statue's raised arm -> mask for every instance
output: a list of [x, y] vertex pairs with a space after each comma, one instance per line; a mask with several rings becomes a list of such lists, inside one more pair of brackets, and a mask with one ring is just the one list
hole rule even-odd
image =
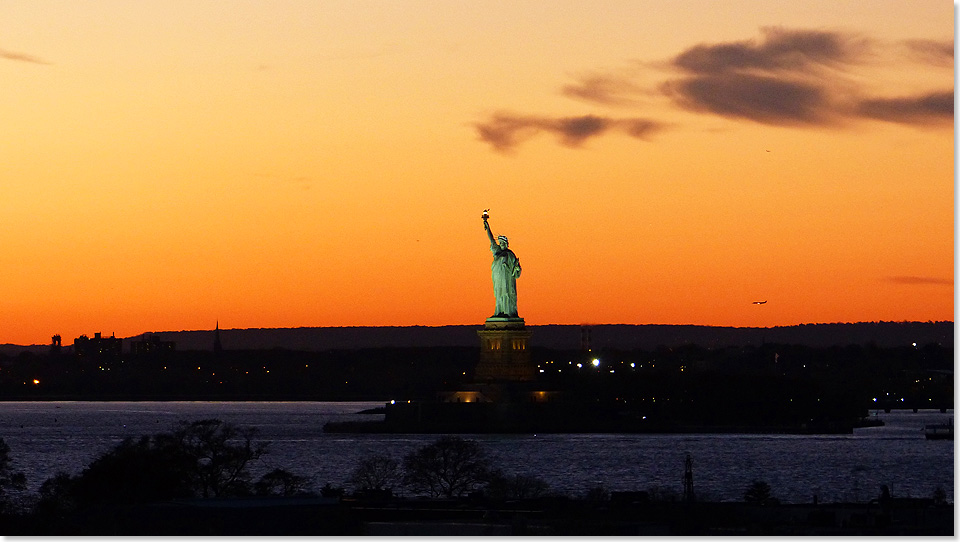
[[508, 247], [508, 240], [506, 236], [501, 235], [494, 238], [488, 222], [489, 217], [488, 210], [484, 210], [482, 217], [485, 231], [489, 240], [493, 259], [491, 270], [495, 297], [495, 310], [494, 317], [509, 318], [518, 318], [516, 280], [520, 276], [521, 270], [519, 260], [516, 256]]
[[495, 250], [497, 243], [491, 231], [488, 221], [489, 216], [486, 211], [484, 211], [483, 220], [483, 225], [491, 245], [491, 249]]

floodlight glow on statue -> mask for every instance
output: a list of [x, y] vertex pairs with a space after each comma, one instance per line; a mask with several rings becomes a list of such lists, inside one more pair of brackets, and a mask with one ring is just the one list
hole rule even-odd
[[516, 279], [521, 275], [521, 266], [518, 258], [508, 247], [508, 238], [502, 235], [495, 237], [492, 233], [488, 222], [489, 214], [487, 209], [482, 213], [483, 224], [490, 243], [490, 249], [493, 254], [493, 260], [491, 268], [495, 300], [495, 312], [493, 318], [507, 318], [514, 319], [518, 318]]

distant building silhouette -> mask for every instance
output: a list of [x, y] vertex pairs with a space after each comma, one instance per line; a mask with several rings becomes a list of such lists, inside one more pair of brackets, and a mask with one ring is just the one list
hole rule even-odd
[[73, 346], [75, 355], [79, 357], [97, 358], [100, 357], [119, 357], [122, 352], [122, 339], [116, 338], [114, 334], [108, 338], [102, 337], [101, 333], [97, 332], [93, 338], [82, 335], [74, 340]]
[[53, 356], [58, 356], [61, 352], [62, 347], [61, 336], [58, 334], [54, 334], [52, 338], [50, 350], [50, 354]]
[[144, 334], [141, 340], [131, 342], [131, 354], [138, 356], [159, 355], [159, 354], [176, 351], [176, 343], [173, 341], [162, 341], [159, 335], [155, 334]]

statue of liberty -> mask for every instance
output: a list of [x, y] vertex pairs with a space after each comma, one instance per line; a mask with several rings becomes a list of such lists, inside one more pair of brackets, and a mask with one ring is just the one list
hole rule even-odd
[[521, 275], [521, 266], [518, 258], [508, 247], [508, 238], [502, 235], [497, 236], [496, 241], [488, 223], [489, 213], [485, 210], [482, 216], [484, 228], [490, 242], [490, 248], [493, 255], [493, 261], [491, 266], [495, 300], [495, 318], [518, 318], [516, 279]]

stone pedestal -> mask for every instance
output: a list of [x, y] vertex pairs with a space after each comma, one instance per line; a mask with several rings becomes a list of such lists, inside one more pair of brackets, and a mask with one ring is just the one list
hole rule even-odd
[[475, 382], [516, 382], [533, 381], [536, 376], [536, 369], [531, 361], [528, 346], [528, 339], [533, 333], [525, 329], [524, 320], [520, 318], [491, 317], [487, 319], [483, 330], [477, 330], [481, 343], [481, 353], [480, 360], [475, 370], [474, 378]]

